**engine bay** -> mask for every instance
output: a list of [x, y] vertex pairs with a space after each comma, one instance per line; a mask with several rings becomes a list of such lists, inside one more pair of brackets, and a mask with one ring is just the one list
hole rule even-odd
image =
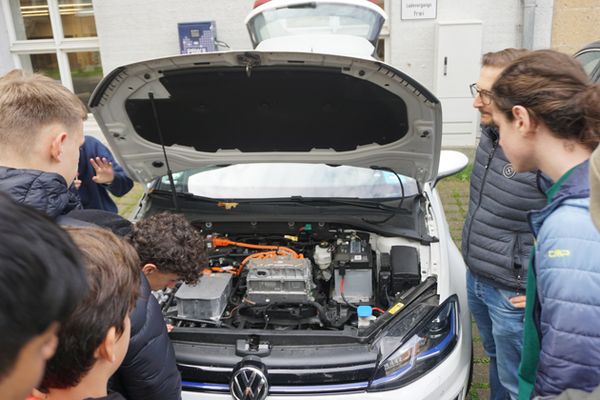
[[422, 261], [421, 253], [429, 247], [412, 239], [400, 237], [386, 237], [373, 233], [341, 227], [328, 226], [324, 229], [313, 229], [313, 224], [305, 223], [293, 232], [224, 233], [199, 227], [206, 239], [209, 263], [196, 285], [183, 283], [159, 294], [159, 303], [168, 322], [177, 327], [279, 330], [359, 330], [367, 327], [378, 318], [402, 296], [430, 275], [427, 264], [428, 256]]

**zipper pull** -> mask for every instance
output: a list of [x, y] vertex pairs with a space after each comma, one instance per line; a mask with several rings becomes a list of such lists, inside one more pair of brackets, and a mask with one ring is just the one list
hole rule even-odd
[[498, 145], [498, 140], [495, 140], [493, 146], [492, 151], [489, 153], [487, 162], [484, 168], [485, 169], [487, 170], [488, 169], [495, 152]]

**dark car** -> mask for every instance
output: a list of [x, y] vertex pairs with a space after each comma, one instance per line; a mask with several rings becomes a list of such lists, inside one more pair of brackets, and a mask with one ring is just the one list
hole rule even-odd
[[590, 77], [592, 81], [596, 82], [600, 82], [600, 41], [596, 41], [589, 44], [577, 52], [574, 56], [577, 60], [581, 62], [586, 72]]

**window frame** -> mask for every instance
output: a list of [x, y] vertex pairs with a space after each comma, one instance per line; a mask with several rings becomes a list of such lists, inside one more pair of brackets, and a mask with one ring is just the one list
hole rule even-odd
[[382, 61], [386, 63], [390, 63], [391, 59], [391, 23], [390, 21], [392, 17], [391, 12], [391, 0], [383, 0], [383, 9], [386, 13], [388, 18], [386, 19], [384, 23], [378, 39], [383, 41], [383, 52], [384, 56]]
[[580, 56], [587, 54], [594, 54], [595, 56], [594, 58], [595, 64], [589, 73], [586, 71], [591, 80], [595, 83], [600, 82], [600, 47], [591, 47], [580, 51], [575, 54], [574, 58], [581, 63]]
[[11, 7], [10, 0], [0, 0], [6, 21], [9, 40], [9, 48], [15, 67], [19, 69], [23, 68], [20, 56], [35, 54], [45, 54], [52, 53], [56, 54], [61, 83], [73, 92], [74, 90], [73, 82], [69, 60], [68, 53], [88, 51], [93, 51], [100, 52], [99, 37], [65, 38], [63, 28], [59, 7], [58, 0], [47, 0], [53, 39], [27, 39], [21, 40], [17, 39], [14, 18]]

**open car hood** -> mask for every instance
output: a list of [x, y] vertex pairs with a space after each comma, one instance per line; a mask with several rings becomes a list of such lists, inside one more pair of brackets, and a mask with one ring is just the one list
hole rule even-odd
[[172, 171], [242, 163], [273, 162], [320, 163], [389, 169], [423, 183], [436, 178], [441, 144], [441, 107], [439, 101], [426, 89], [407, 75], [379, 61], [326, 54], [288, 52], [232, 51], [168, 57], [136, 63], [118, 68], [103, 79], [91, 96], [90, 107], [116, 156], [131, 177], [140, 182], [148, 182], [167, 173], [163, 144]]

